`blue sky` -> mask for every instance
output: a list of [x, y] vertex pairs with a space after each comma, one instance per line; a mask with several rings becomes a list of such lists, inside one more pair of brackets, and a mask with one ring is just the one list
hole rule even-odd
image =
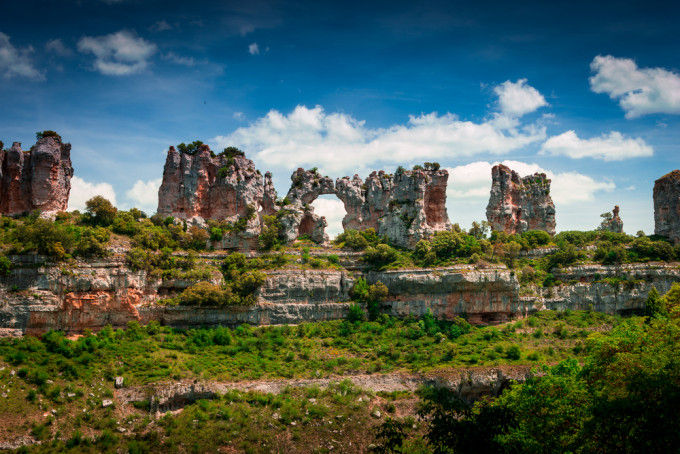
[[[451, 170], [448, 206], [451, 220], [465, 226], [484, 217], [493, 162], [506, 162], [522, 173], [544, 170], [552, 177], [559, 230], [592, 228], [599, 223], [598, 215], [619, 203], [626, 232], [653, 231], [652, 188], [655, 179], [678, 166], [680, 97], [678, 7], [671, 2], [564, 2], [366, 2], [181, 2], [146, 0], [0, 2], [0, 141], [33, 144], [35, 131], [54, 128], [71, 144], [75, 175], [71, 207], [78, 208], [90, 196], [101, 192], [122, 207], [137, 206], [153, 213], [167, 146], [199, 138], [217, 149], [231, 143], [242, 148], [261, 170], [272, 170], [280, 194], [287, 190], [292, 169], [315, 166], [335, 177], [435, 160]], [[344, 212], [338, 200], [329, 195], [316, 203], [335, 231]]]

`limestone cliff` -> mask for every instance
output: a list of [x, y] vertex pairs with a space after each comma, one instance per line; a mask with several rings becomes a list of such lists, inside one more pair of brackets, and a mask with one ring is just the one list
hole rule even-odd
[[71, 144], [63, 143], [60, 137], [56, 135], [41, 137], [29, 151], [22, 151], [20, 143], [15, 142], [9, 150], [3, 150], [0, 145], [0, 213], [11, 216], [26, 214], [36, 210], [48, 216], [67, 209], [73, 171], [70, 158]]
[[674, 170], [655, 181], [653, 192], [654, 206], [655, 234], [666, 237], [676, 242], [680, 242], [680, 170]]
[[503, 165], [499, 164], [492, 168], [492, 184], [489, 202], [486, 211], [487, 219], [492, 229], [512, 234], [519, 233], [529, 230], [542, 230], [554, 235], [556, 226], [555, 217], [555, 208], [550, 195], [550, 180], [542, 173], [537, 173], [521, 178], [518, 173]]

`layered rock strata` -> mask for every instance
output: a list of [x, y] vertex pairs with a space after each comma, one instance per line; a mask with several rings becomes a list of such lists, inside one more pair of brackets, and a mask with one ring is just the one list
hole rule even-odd
[[554, 235], [556, 226], [555, 217], [555, 208], [550, 195], [550, 181], [544, 173], [537, 173], [521, 178], [518, 173], [504, 165], [498, 164], [492, 168], [492, 184], [490, 198], [486, 211], [487, 219], [492, 229], [512, 234], [519, 233], [529, 230], [542, 230]]
[[610, 214], [606, 213], [602, 215], [604, 219], [599, 227], [599, 231], [600, 230], [608, 231], [616, 233], [623, 233], [623, 222], [619, 215], [619, 207], [620, 206], [616, 205]]
[[[555, 278], [562, 283], [555, 287], [520, 287], [515, 273], [502, 266], [483, 268], [466, 265], [443, 268], [359, 272], [331, 269], [309, 270], [292, 268], [266, 271], [266, 280], [256, 294], [256, 304], [249, 307], [199, 307], [158, 305], [159, 299], [174, 295], [194, 283], [187, 280], [163, 280], [141, 271], [132, 271], [121, 261], [77, 262], [66, 274], [58, 264], [51, 264], [36, 256], [14, 256], [10, 275], [0, 277], [0, 336], [42, 333], [52, 328], [72, 333], [100, 329], [107, 325], [124, 328], [130, 320], [145, 323], [152, 321], [179, 328], [226, 325], [245, 323], [256, 325], [297, 323], [345, 318], [350, 306], [350, 290], [357, 276], [364, 276], [369, 283], [382, 282], [388, 287], [389, 295], [382, 309], [396, 316], [421, 316], [429, 312], [439, 318], [450, 319], [465, 314], [472, 323], [498, 323], [545, 309], [560, 310], [586, 309], [610, 313], [626, 313], [644, 309], [647, 296], [653, 285], [660, 293], [666, 293], [674, 282], [680, 282], [680, 269], [676, 264], [634, 264], [618, 266], [584, 265], [555, 270]], [[222, 284], [222, 274], [217, 273], [210, 279], [216, 284]]]
[[73, 171], [70, 158], [71, 145], [63, 142], [59, 136], [46, 136], [39, 139], [36, 144], [27, 151], [23, 151], [19, 142], [14, 142], [10, 150], [3, 150], [0, 144], [0, 214], [12, 216], [26, 214], [37, 210], [47, 217], [67, 209]]
[[672, 240], [676, 243], [680, 241], [680, 170], [674, 170], [655, 181], [653, 192], [654, 206], [655, 234], [666, 237]]

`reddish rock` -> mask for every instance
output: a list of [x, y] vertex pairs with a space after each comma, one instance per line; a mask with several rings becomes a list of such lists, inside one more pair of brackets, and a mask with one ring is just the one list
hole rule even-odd
[[680, 170], [673, 170], [673, 171], [656, 180], [653, 191], [655, 228], [655, 234], [666, 237], [676, 242], [680, 242]]
[[29, 151], [22, 151], [20, 143], [15, 142], [10, 149], [0, 151], [0, 160], [2, 164], [0, 171], [0, 213], [11, 216], [26, 214], [36, 210], [46, 215], [51, 215], [67, 209], [73, 171], [70, 158], [71, 144], [63, 143], [60, 137], [49, 136], [41, 138]]
[[162, 184], [159, 190], [158, 213], [163, 216], [170, 216], [190, 221], [203, 226], [205, 219], [223, 220], [235, 222], [242, 218], [248, 219], [245, 230], [232, 234], [232, 238], [226, 238], [222, 247], [248, 248], [253, 247], [261, 229], [262, 215], [275, 213], [276, 194], [269, 174], [263, 177], [252, 161], [242, 155], [223, 153], [215, 156], [207, 145], [202, 145], [195, 154], [183, 153], [170, 146], [165, 164]]
[[503, 165], [499, 164], [492, 168], [492, 184], [490, 198], [486, 211], [488, 221], [492, 229], [512, 234], [519, 233], [529, 230], [543, 230], [553, 235], [555, 231], [555, 210], [553, 202], [550, 196], [550, 181], [544, 173], [537, 173], [521, 178], [518, 173]]

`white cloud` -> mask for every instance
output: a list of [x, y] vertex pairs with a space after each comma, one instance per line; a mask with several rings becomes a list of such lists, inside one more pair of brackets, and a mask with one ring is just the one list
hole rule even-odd
[[243, 121], [245, 118], [245, 116], [243, 112], [238, 111], [233, 113], [233, 118], [239, 121]]
[[158, 191], [162, 181], [162, 178], [155, 179], [147, 181], [139, 180], [126, 192], [126, 196], [132, 201], [132, 206], [136, 207], [151, 214], [156, 211], [158, 204]]
[[177, 64], [190, 67], [195, 66], [196, 62], [194, 58], [190, 57], [179, 56], [173, 52], [169, 52], [163, 55], [163, 59], [170, 61]]
[[52, 52], [59, 56], [65, 57], [73, 54], [73, 52], [70, 48], [66, 47], [60, 39], [55, 39], [48, 41], [45, 45], [45, 49], [50, 52]]
[[149, 58], [158, 50], [156, 45], [137, 36], [133, 32], [122, 30], [112, 34], [95, 37], [82, 37], [78, 43], [78, 50], [83, 53], [92, 53], [95, 57], [94, 68], [103, 74], [119, 76], [141, 72], [147, 67]]
[[631, 59], [617, 58], [610, 55], [604, 56], [598, 55], [592, 61], [590, 67], [595, 74], [589, 79], [592, 91], [596, 93], [606, 93], [613, 99], [618, 100], [621, 107], [626, 113], [626, 118], [633, 118], [648, 114], [659, 113], [680, 114], [680, 74], [661, 68], [638, 68], [637, 64]]
[[33, 48], [29, 46], [23, 49], [15, 47], [11, 44], [9, 36], [0, 31], [0, 72], [6, 80], [15, 77], [23, 77], [36, 80], [44, 80], [44, 74], [36, 69], [30, 57], [33, 52]]
[[[616, 185], [612, 182], [595, 180], [591, 177], [575, 172], [556, 173], [542, 168], [534, 163], [506, 160], [501, 163], [524, 176], [536, 173], [544, 173], [552, 180], [551, 187], [551, 196], [557, 205], [567, 205], [585, 201], [593, 200], [598, 191], [612, 191]], [[491, 163], [484, 161], [479, 161], [447, 169], [450, 175], [447, 190], [447, 197], [454, 199], [477, 199], [473, 202], [488, 200], [491, 186], [491, 168], [497, 163]]]
[[504, 154], [543, 140], [545, 136], [545, 128], [536, 123], [520, 126], [517, 121], [496, 114], [490, 120], [479, 123], [461, 120], [455, 115], [448, 113], [441, 116], [434, 112], [410, 117], [407, 123], [384, 128], [367, 128], [364, 122], [342, 113], [326, 113], [320, 105], [313, 108], [298, 106], [286, 116], [275, 109], [246, 127], [242, 127], [227, 136], [218, 136], [213, 139], [220, 147], [231, 145], [237, 146], [252, 154], [260, 165], [292, 169], [302, 166], [318, 166], [326, 172], [352, 172], [365, 170], [368, 165], [377, 162], [399, 164], [436, 159], [454, 159], [483, 153]]
[[514, 117], [520, 117], [536, 110], [541, 107], [548, 105], [543, 95], [533, 87], [526, 84], [527, 79], [520, 79], [516, 82], [507, 81], [495, 87], [494, 91], [498, 98], [498, 102], [502, 113]]
[[94, 183], [88, 182], [79, 177], [74, 176], [71, 181], [71, 188], [68, 206], [68, 210], [84, 210], [86, 201], [97, 195], [102, 196], [110, 201], [115, 206], [117, 206], [116, 195], [114, 190], [111, 184], [103, 182], [101, 183]]
[[343, 231], [342, 224], [342, 220], [346, 213], [343, 202], [333, 195], [322, 195], [312, 202], [312, 205], [316, 214], [326, 217], [327, 225], [326, 231], [330, 238], [332, 238]]
[[575, 159], [579, 159], [587, 157], [607, 161], [617, 161], [639, 157], [648, 157], [653, 155], [653, 148], [640, 138], [628, 138], [616, 131], [597, 137], [589, 139], [580, 139], [572, 129], [556, 136], [550, 137], [542, 146], [540, 154], [561, 155]]
[[251, 43], [248, 47], [248, 51], [250, 54], [251, 55], [259, 55], [260, 52], [259, 47], [257, 43]]

